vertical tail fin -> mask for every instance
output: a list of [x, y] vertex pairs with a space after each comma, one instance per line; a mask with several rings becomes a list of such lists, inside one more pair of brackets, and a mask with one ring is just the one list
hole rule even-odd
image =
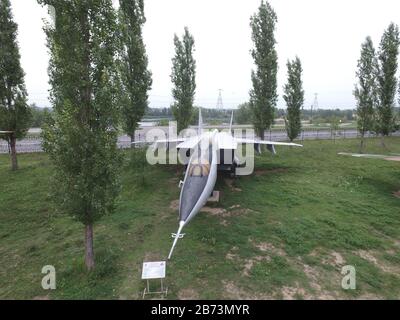
[[200, 136], [203, 132], [203, 120], [201, 111], [201, 107], [199, 107], [199, 118], [198, 129], [198, 133]]

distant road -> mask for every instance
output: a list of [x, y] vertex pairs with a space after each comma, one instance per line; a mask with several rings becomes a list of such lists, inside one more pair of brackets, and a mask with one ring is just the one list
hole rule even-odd
[[[42, 145], [42, 141], [40, 137], [36, 135], [30, 135], [29, 137], [17, 142], [17, 153], [30, 153], [43, 152]], [[334, 138], [333, 133], [328, 129], [305, 129], [300, 136], [298, 140], [317, 140], [315, 139], [328, 140]], [[265, 139], [273, 141], [287, 141], [288, 139], [285, 130], [274, 130], [265, 134]], [[356, 129], [341, 129], [336, 132], [336, 139], [357, 138], [358, 133]], [[143, 128], [136, 133], [136, 141], [144, 140], [146, 133], [153, 128], [161, 129], [168, 133], [168, 127], [141, 127]], [[125, 135], [118, 138], [118, 146], [121, 148], [130, 148], [130, 138]], [[0, 140], [0, 154], [8, 153], [8, 145], [4, 140]], [[30, 131], [30, 134], [36, 134], [40, 131], [36, 130], [37, 131]], [[393, 134], [395, 136], [400, 136], [400, 131]], [[246, 128], [246, 126], [238, 126], [234, 128]]]

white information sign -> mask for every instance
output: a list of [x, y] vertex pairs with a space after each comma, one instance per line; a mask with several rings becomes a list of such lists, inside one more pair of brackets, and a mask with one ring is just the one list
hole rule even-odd
[[156, 279], [161, 279], [165, 278], [166, 274], [166, 262], [164, 261], [161, 261], [157, 262], [144, 262], [143, 265], [142, 274], [142, 278], [143, 280]]

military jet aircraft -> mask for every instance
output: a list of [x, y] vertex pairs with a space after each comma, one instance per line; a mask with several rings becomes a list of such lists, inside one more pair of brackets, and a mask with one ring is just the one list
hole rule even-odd
[[299, 144], [268, 141], [253, 139], [245, 139], [234, 137], [232, 133], [233, 111], [231, 120], [229, 132], [220, 132], [216, 130], [204, 132], [201, 111], [199, 108], [199, 122], [197, 135], [188, 138], [165, 140], [159, 140], [154, 143], [153, 148], [157, 148], [158, 144], [165, 143], [177, 143], [176, 148], [179, 150], [190, 151], [191, 156], [188, 162], [184, 179], [180, 184], [181, 188], [179, 210], [179, 227], [177, 233], [172, 235], [174, 239], [173, 244], [168, 257], [170, 260], [178, 239], [183, 238], [182, 230], [197, 214], [206, 203], [213, 192], [216, 183], [218, 170], [230, 170], [233, 175], [240, 164], [235, 152], [239, 144], [252, 144], [257, 151], [261, 152], [260, 145], [266, 145], [268, 150], [275, 154], [275, 146], [280, 146], [303, 147]]

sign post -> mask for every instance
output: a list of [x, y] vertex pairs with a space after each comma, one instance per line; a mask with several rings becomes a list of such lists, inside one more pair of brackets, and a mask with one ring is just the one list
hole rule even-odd
[[[164, 261], [159, 261], [157, 262], [144, 262], [143, 264], [142, 275], [142, 280], [146, 280], [146, 287], [143, 292], [143, 298], [148, 294], [160, 294], [163, 296], [167, 296], [168, 292], [168, 287], [164, 287], [163, 279], [165, 279], [166, 273], [166, 262]], [[160, 291], [156, 291], [154, 292], [150, 291], [150, 280], [154, 280], [156, 279], [160, 279], [161, 285]]]

